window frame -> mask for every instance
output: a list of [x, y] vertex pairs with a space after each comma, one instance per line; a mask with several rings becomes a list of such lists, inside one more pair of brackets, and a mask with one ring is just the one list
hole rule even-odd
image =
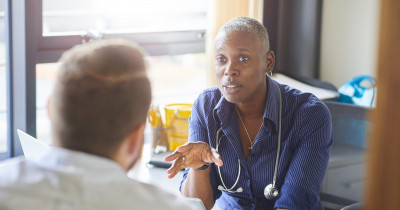
[[43, 17], [43, 4], [42, 0], [6, 0], [5, 15], [6, 21], [6, 60], [7, 100], [7, 153], [0, 153], [0, 160], [16, 156], [24, 155], [17, 135], [16, 129], [20, 129], [35, 137], [36, 137], [36, 64], [56, 62], [65, 51], [76, 45], [87, 42], [91, 40], [121, 38], [137, 42], [150, 56], [165, 55], [173, 55], [191, 53], [200, 53], [205, 52], [205, 30], [170, 31], [154, 32], [128, 33], [100, 33], [95, 35], [89, 32], [85, 34], [72, 34], [52, 36], [43, 36]]

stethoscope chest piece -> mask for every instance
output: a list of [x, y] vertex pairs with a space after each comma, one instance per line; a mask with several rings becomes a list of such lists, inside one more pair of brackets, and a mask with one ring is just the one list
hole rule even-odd
[[272, 186], [274, 185], [270, 184], [266, 186], [264, 190], [264, 195], [267, 199], [272, 200], [274, 200], [278, 198], [279, 196], [279, 192], [277, 188], [276, 188]]

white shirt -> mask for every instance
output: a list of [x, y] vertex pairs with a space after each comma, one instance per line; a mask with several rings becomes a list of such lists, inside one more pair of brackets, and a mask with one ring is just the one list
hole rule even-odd
[[21, 157], [11, 159], [0, 164], [0, 209], [39, 209], [43, 210], [52, 209], [64, 210], [75, 209], [95, 210], [128, 209], [192, 209], [191, 204], [181, 199], [154, 186], [136, 181], [127, 177], [125, 172], [122, 167], [112, 160], [84, 153], [58, 148], [52, 148], [41, 158], [37, 160], [26, 160]]

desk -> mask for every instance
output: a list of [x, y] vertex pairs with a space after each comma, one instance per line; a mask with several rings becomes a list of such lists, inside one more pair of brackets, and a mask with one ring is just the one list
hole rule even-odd
[[325, 209], [340, 209], [341, 207], [361, 201], [363, 194], [363, 187], [366, 176], [365, 169], [366, 160], [365, 155], [366, 141], [369, 128], [372, 122], [369, 121], [368, 114], [374, 110], [366, 107], [343, 103], [339, 103], [332, 101], [324, 101], [331, 113], [334, 139], [326, 174], [323, 182], [320, 196], [322, 200], [330, 204], [340, 205], [329, 208], [324, 204]]
[[176, 195], [180, 196], [179, 188], [181, 180], [183, 175], [183, 171], [180, 171], [173, 179], [168, 179], [166, 169], [162, 168], [158, 168], [147, 164], [150, 159], [151, 155], [151, 146], [149, 143], [145, 143], [143, 150], [143, 153], [141, 158], [133, 168], [128, 172], [128, 176], [137, 180], [147, 183], [152, 184], [166, 191]]
[[[354, 203], [360, 201], [362, 197], [363, 188], [365, 161], [365, 152], [363, 148], [360, 148], [343, 143], [339, 141], [334, 141], [332, 148], [327, 171], [322, 186], [321, 193], [331, 196], [335, 196], [342, 199], [340, 201], [348, 200], [348, 204]], [[180, 196], [179, 186], [182, 179], [183, 171], [179, 172], [173, 179], [168, 179], [166, 169], [154, 167], [150, 165], [146, 164], [150, 159], [151, 155], [151, 143], [145, 143], [143, 151], [143, 155], [136, 165], [128, 174], [128, 176], [143, 182], [155, 185], [166, 191], [174, 194]], [[335, 205], [323, 202], [323, 204], [328, 210], [331, 205], [333, 209], [338, 209], [339, 205]], [[344, 206], [345, 203], [341, 203], [340, 207]], [[327, 201], [331, 203], [336, 201]]]

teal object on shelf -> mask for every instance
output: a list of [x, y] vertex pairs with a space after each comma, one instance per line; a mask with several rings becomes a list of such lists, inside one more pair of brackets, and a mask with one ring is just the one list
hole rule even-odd
[[340, 95], [338, 100], [336, 101], [340, 102], [358, 105], [370, 107], [374, 106], [376, 83], [374, 78], [370, 76], [362, 75], [363, 76], [358, 76], [352, 79], [344, 84], [340, 87], [339, 87], [338, 91]]

